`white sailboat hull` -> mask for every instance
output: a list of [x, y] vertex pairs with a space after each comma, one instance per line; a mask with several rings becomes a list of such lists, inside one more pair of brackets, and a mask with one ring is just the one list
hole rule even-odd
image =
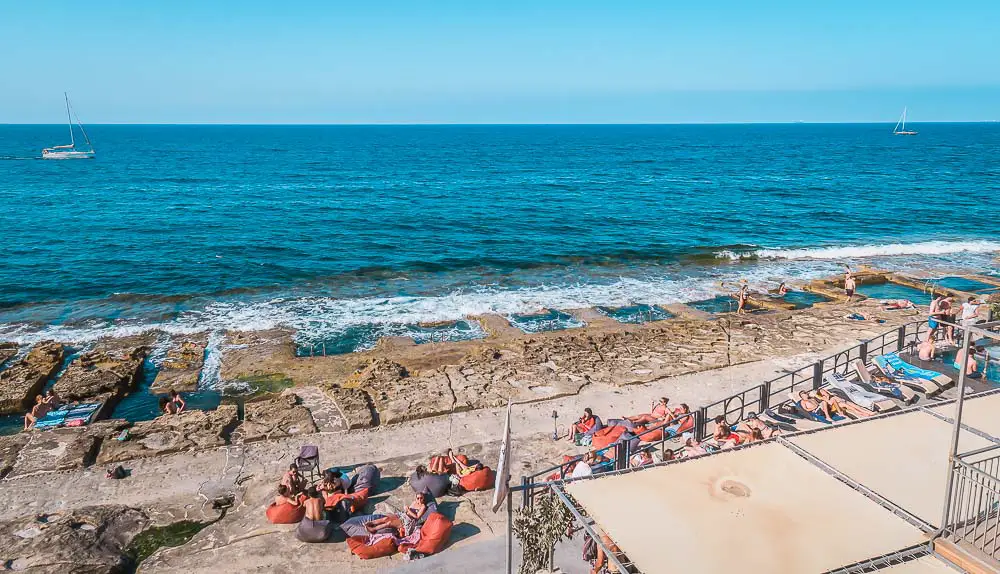
[[61, 151], [44, 149], [42, 152], [42, 159], [92, 159], [96, 156], [94, 151]]

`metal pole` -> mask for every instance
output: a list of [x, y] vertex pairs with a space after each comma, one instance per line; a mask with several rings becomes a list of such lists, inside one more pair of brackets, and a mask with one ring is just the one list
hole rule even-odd
[[944, 503], [942, 511], [941, 523], [935, 537], [939, 536], [944, 533], [948, 526], [949, 512], [952, 500], [952, 493], [954, 477], [954, 462], [957, 456], [961, 429], [962, 412], [964, 403], [966, 375], [969, 345], [972, 331], [969, 327], [964, 330], [963, 343], [959, 351], [964, 351], [964, 357], [959, 369], [958, 392], [958, 397], [955, 404], [955, 410], [952, 433], [952, 438], [949, 452]]
[[512, 574], [513, 537], [512, 516], [513, 512], [512, 507], [512, 491], [508, 490], [507, 497], [507, 518], [506, 541], [506, 545], [505, 568], [506, 574]]

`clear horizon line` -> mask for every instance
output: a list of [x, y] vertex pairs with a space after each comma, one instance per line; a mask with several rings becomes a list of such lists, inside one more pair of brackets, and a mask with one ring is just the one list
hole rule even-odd
[[[319, 123], [297, 122], [158, 122], [154, 123], [134, 122], [97, 122], [84, 124], [91, 126], [205, 126], [234, 127], [238, 126], [259, 127], [271, 126], [278, 127], [286, 126], [319, 127], [369, 127], [470, 126], [654, 126], [729, 125], [895, 125], [896, 121], [814, 121], [797, 120], [793, 121], [717, 121], [665, 122], [355, 122], [323, 122]], [[907, 122], [913, 125], [934, 124], [979, 124], [1000, 123], [996, 118], [987, 120], [963, 120], [959, 121], [939, 120], [926, 120], [915, 122]], [[0, 122], [0, 126], [64, 126], [66, 123]]]

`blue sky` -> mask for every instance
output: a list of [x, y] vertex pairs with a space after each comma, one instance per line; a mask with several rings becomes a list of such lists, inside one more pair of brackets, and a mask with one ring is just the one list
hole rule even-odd
[[970, 121], [1000, 119], [1000, 44], [994, 27], [1000, 19], [1000, 2], [974, 0], [958, 3], [881, 0], [831, 2], [718, 0], [713, 2], [631, 1], [394, 2], [264, 1], [81, 2], [0, 0], [0, 79], [0, 123], [59, 123], [63, 90], [68, 90], [83, 121], [90, 123], [459, 123], [851, 121], [894, 121], [905, 104], [913, 121]]

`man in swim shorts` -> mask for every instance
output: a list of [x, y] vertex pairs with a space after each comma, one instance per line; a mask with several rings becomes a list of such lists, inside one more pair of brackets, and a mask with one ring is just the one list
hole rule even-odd
[[851, 272], [847, 271], [845, 275], [844, 287], [847, 298], [847, 302], [852, 302], [855, 293], [856, 287], [856, 280]]

